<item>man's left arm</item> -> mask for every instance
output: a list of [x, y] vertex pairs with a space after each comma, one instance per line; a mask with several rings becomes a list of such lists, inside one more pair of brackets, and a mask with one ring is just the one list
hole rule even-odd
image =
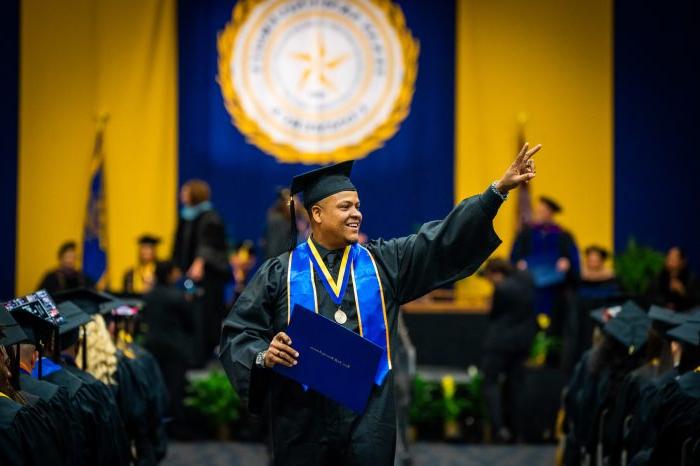
[[470, 197], [460, 202], [443, 220], [424, 224], [416, 234], [388, 242], [386, 245], [394, 248], [397, 259], [398, 273], [396, 288], [399, 301], [403, 303], [413, 300], [436, 288], [466, 277], [474, 273], [501, 242], [494, 230], [492, 221], [509, 191], [535, 177], [534, 161], [531, 157], [540, 149], [539, 145], [529, 150], [526, 143], [515, 160], [506, 171], [501, 179], [495, 182], [479, 195]]

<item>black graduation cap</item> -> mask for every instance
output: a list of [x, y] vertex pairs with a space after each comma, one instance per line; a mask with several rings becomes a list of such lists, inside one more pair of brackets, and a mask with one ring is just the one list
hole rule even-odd
[[556, 214], [561, 212], [563, 210], [561, 206], [557, 201], [550, 197], [544, 195], [539, 197], [539, 200], [548, 206], [552, 211], [552, 212]]
[[9, 346], [26, 341], [27, 337], [22, 328], [4, 307], [0, 307], [0, 345], [5, 346]]
[[628, 348], [630, 354], [634, 354], [643, 346], [647, 339], [651, 322], [649, 318], [642, 308], [632, 301], [628, 301], [623, 304], [621, 309], [614, 318], [609, 320], [603, 329], [605, 333], [611, 336]]
[[99, 313], [103, 315], [111, 313], [112, 310], [124, 304], [121, 300], [115, 296], [108, 293], [86, 288], [74, 288], [76, 289], [67, 290], [54, 293], [52, 295], [57, 303], [61, 303], [66, 301], [70, 301], [84, 312], [91, 316]]
[[291, 225], [292, 238], [291, 239], [291, 250], [296, 246], [297, 234], [296, 221], [293, 198], [295, 194], [303, 193], [303, 204], [308, 211], [313, 205], [327, 197], [343, 191], [357, 191], [349, 177], [351, 173], [354, 161], [347, 161], [336, 164], [330, 165], [298, 175], [293, 178], [290, 190], [290, 203]]
[[680, 325], [667, 332], [667, 335], [680, 341], [696, 346], [700, 346], [700, 315], [693, 315], [687, 316], [686, 320]]
[[91, 316], [85, 312], [82, 311], [81, 308], [71, 301], [63, 301], [58, 306], [59, 311], [64, 319], [64, 323], [59, 326], [59, 334], [62, 335], [90, 322], [91, 320]]
[[140, 245], [142, 244], [146, 244], [154, 246], [158, 245], [161, 241], [162, 240], [158, 237], [151, 235], [147, 234], [143, 234], [137, 239], [137, 243]]
[[8, 311], [22, 328], [27, 336], [27, 340], [33, 344], [39, 346], [40, 341], [45, 343], [50, 340], [50, 335], [55, 331], [62, 322], [62, 318], [56, 305], [49, 294], [43, 289], [25, 296], [16, 298], [4, 304], [4, 308]]
[[664, 324], [667, 326], [676, 326], [682, 324], [687, 320], [688, 314], [677, 312], [673, 310], [661, 307], [656, 305], [651, 305], [649, 312], [649, 318], [656, 322]]

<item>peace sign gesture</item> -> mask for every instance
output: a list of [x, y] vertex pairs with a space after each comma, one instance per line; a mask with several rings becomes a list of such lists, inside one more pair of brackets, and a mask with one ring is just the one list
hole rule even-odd
[[535, 162], [531, 157], [543, 147], [539, 144], [528, 150], [529, 145], [526, 141], [515, 160], [509, 167], [504, 174], [501, 179], [497, 182], [495, 187], [503, 194], [523, 184], [525, 184], [535, 177]]

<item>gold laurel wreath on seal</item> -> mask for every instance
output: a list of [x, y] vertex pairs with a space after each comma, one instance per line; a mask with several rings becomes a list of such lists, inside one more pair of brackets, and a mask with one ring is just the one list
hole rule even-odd
[[233, 9], [231, 20], [217, 37], [218, 61], [218, 70], [217, 81], [221, 89], [226, 109], [232, 117], [232, 122], [246, 138], [252, 144], [284, 163], [324, 164], [362, 158], [372, 151], [379, 148], [397, 132], [400, 125], [409, 113], [414, 91], [418, 65], [419, 43], [412, 35], [406, 24], [403, 12], [399, 6], [390, 0], [370, 0], [382, 11], [397, 34], [401, 46], [404, 63], [404, 75], [400, 90], [390, 114], [387, 119], [359, 143], [338, 148], [331, 151], [319, 152], [303, 152], [290, 145], [273, 141], [267, 133], [261, 129], [259, 125], [248, 116], [242, 107], [239, 97], [232, 85], [230, 61], [237, 35], [253, 9], [264, 0], [239, 0]]

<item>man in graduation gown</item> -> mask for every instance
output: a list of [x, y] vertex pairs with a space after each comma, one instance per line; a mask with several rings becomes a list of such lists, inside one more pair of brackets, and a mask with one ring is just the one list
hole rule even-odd
[[[391, 344], [396, 338], [399, 306], [417, 298], [431, 290], [472, 274], [500, 243], [492, 225], [492, 221], [508, 191], [534, 177], [534, 162], [531, 158], [540, 146], [528, 150], [527, 143], [500, 180], [495, 182], [481, 194], [466, 199], [457, 205], [444, 220], [427, 223], [415, 234], [404, 238], [371, 241], [364, 246], [357, 245], [362, 216], [357, 192], [349, 178], [352, 161], [323, 168], [297, 177], [293, 180], [291, 194], [303, 192], [304, 204], [311, 220], [312, 234], [309, 240], [263, 264], [233, 307], [224, 323], [220, 348], [220, 358], [231, 381], [252, 412], [259, 411], [264, 400], [268, 399], [272, 429], [273, 463], [279, 465], [391, 465], [394, 460], [396, 425], [391, 368]], [[383, 348], [373, 390], [363, 414], [358, 415], [323, 396], [269, 370], [277, 363], [292, 367], [299, 356], [285, 332], [295, 303], [311, 309], [374, 342]]]

